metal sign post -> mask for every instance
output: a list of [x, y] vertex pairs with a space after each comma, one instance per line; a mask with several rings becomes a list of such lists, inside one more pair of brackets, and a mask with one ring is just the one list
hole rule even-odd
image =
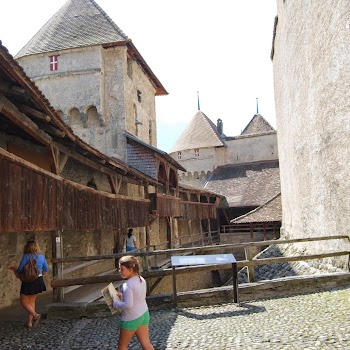
[[206, 265], [213, 265], [218, 264], [222, 265], [232, 263], [233, 281], [233, 290], [234, 302], [238, 304], [238, 279], [237, 264], [236, 260], [232, 254], [217, 254], [215, 255], [205, 255], [183, 256], [172, 256], [171, 259], [172, 266], [173, 288], [173, 295], [174, 307], [177, 307], [177, 301], [176, 278], [176, 274], [175, 270], [176, 266]]

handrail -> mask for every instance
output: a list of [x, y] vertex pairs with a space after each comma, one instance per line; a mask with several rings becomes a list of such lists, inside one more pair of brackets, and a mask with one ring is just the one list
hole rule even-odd
[[[172, 255], [182, 253], [196, 253], [214, 251], [221, 251], [238, 247], [245, 248], [255, 246], [284, 244], [289, 243], [293, 243], [341, 239], [346, 239], [350, 243], [350, 236], [342, 235], [340, 236], [332, 236], [305, 238], [297, 239], [275, 240], [260, 242], [249, 242], [233, 244], [218, 245], [193, 248], [171, 249], [162, 251], [142, 252], [132, 252], [91, 257], [76, 257], [53, 259], [53, 263], [71, 262], [85, 260], [98, 260], [114, 258], [128, 254], [147, 258], [151, 255], [167, 254]], [[261, 265], [281, 263], [295, 261], [299, 261], [349, 255], [350, 250], [342, 250], [333, 252], [309, 255], [302, 255], [287, 257], [278, 257], [258, 259], [254, 258], [250, 258], [245, 260], [237, 261], [237, 268], [249, 267], [248, 268]], [[103, 283], [122, 280], [121, 276], [118, 273], [113, 275], [92, 276], [67, 279], [61, 278], [52, 280], [51, 284], [53, 288], [63, 287], [75, 285], [82, 285], [96, 283]], [[177, 273], [189, 273], [197, 271], [207, 271], [212, 270], [214, 266], [216, 270], [231, 269], [231, 264], [227, 265], [216, 265], [194, 266], [177, 269]], [[146, 270], [141, 274], [146, 278], [156, 277], [160, 278], [171, 274], [171, 269], [166, 268], [157, 270]]]
[[59, 258], [52, 258], [52, 262], [55, 263], [73, 262], [82, 261], [101, 260], [106, 259], [117, 258], [121, 257], [125, 255], [144, 256], [150, 255], [171, 254], [178, 254], [178, 253], [191, 251], [195, 253], [206, 251], [218, 250], [234, 248], [240, 248], [256, 246], [260, 246], [275, 245], [289, 243], [299, 243], [306, 242], [327, 240], [342, 239], [348, 239], [349, 241], [349, 236], [343, 235], [338, 236], [328, 236], [308, 238], [294, 239], [258, 241], [259, 242], [245, 242], [232, 244], [228, 244], [212, 245], [201, 247], [191, 247], [171, 249], [140, 252], [131, 251], [126, 253], [120, 253], [92, 256], [67, 257]]

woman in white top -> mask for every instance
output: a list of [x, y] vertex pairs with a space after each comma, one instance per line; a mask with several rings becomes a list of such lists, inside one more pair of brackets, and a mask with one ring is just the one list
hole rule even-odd
[[121, 310], [122, 314], [120, 328], [120, 332], [118, 344], [118, 350], [126, 350], [134, 333], [144, 350], [154, 350], [149, 338], [149, 325], [150, 317], [146, 300], [146, 281], [139, 274], [139, 262], [134, 256], [123, 256], [119, 261], [119, 270], [122, 278], [127, 280], [122, 287], [122, 293], [117, 294], [122, 301], [114, 300], [113, 307]]
[[126, 237], [126, 251], [130, 251], [135, 250], [139, 247], [137, 247], [136, 239], [135, 235], [133, 233], [133, 229], [130, 228]]

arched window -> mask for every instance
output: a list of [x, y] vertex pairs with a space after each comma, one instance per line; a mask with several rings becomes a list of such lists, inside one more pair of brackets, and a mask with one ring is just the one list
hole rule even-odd
[[87, 113], [87, 122], [88, 126], [99, 126], [100, 124], [99, 118], [97, 110], [98, 109], [94, 106], [90, 106], [87, 110], [86, 115]]

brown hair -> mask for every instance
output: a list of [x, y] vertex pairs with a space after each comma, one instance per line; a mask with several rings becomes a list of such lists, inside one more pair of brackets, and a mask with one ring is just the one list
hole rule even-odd
[[37, 242], [33, 240], [29, 240], [24, 247], [23, 252], [23, 254], [33, 254], [37, 255], [39, 252], [39, 248]]
[[[119, 264], [120, 266], [124, 266], [129, 269], [131, 269], [137, 274], [140, 276], [139, 269], [140, 271], [140, 265], [138, 260], [136, 257], [129, 255], [128, 256], [124, 256], [119, 259]], [[141, 278], [140, 279], [141, 281]]]

